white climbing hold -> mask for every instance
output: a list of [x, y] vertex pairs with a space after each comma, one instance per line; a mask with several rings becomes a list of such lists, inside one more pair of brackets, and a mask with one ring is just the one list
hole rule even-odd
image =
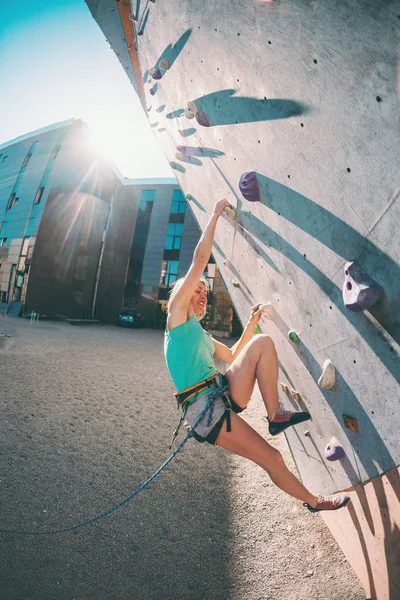
[[230, 262], [229, 259], [225, 259], [224, 261], [223, 259], [223, 265], [228, 267], [230, 266]]
[[318, 380], [319, 387], [329, 389], [333, 387], [335, 383], [335, 368], [331, 360], [327, 359], [324, 363], [322, 368], [323, 368], [322, 374]]
[[191, 112], [196, 113], [198, 109], [197, 108], [196, 104], [192, 101], [190, 101], [187, 103], [187, 107]]
[[193, 119], [195, 117], [195, 113], [191, 110], [188, 108], [186, 108], [184, 112], [185, 116], [189, 119]]
[[169, 62], [167, 58], [160, 60], [159, 65], [160, 68], [164, 70], [168, 70], [169, 68]]
[[230, 205], [229, 205], [224, 208], [225, 215], [226, 214], [229, 218], [234, 219], [236, 218], [236, 212], [234, 208]]
[[273, 307], [271, 303], [264, 303], [266, 304], [261, 304], [259, 308], [268, 319], [273, 320], [275, 319], [275, 312]]
[[133, 21], [137, 21], [137, 16], [135, 14], [131, 13], [129, 16], [129, 19]]

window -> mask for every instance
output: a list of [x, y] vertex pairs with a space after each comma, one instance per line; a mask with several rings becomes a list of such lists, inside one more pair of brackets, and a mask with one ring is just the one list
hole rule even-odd
[[15, 192], [13, 192], [10, 196], [7, 206], [6, 210], [8, 210], [18, 203], [19, 198], [17, 197]]
[[175, 190], [172, 196], [172, 200], [170, 214], [185, 214], [186, 208], [186, 201], [181, 191], [179, 190]]
[[179, 261], [173, 260], [163, 261], [163, 265], [161, 273], [161, 284], [164, 284], [168, 286], [172, 285], [176, 281], [178, 273], [178, 269]]
[[169, 223], [168, 226], [165, 248], [171, 250], [173, 249], [178, 250], [181, 248], [181, 244], [183, 231], [183, 224], [173, 223]]
[[33, 204], [39, 204], [41, 200], [44, 191], [44, 187], [39, 187], [36, 193]]
[[170, 213], [173, 214], [185, 214], [186, 208], [186, 201], [185, 199], [181, 200], [175, 200], [174, 197], [171, 204], [171, 208]]
[[22, 168], [25, 168], [29, 162], [30, 159], [32, 155], [31, 154], [27, 154], [22, 165]]
[[59, 152], [61, 146], [58, 144], [56, 144], [55, 147], [54, 147], [50, 157], [50, 160], [55, 160]]

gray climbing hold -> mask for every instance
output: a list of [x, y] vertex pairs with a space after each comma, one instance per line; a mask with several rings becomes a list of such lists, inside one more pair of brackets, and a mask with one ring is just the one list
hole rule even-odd
[[239, 183], [239, 188], [245, 199], [251, 202], [255, 202], [260, 201], [260, 190], [256, 172], [245, 172], [241, 177]]
[[343, 288], [343, 300], [346, 307], [355, 312], [361, 312], [370, 308], [380, 300], [384, 294], [383, 288], [366, 273], [358, 261], [347, 262], [345, 266], [345, 280]]
[[260, 304], [259, 310], [262, 310], [263, 313], [268, 319], [273, 320], [275, 319], [275, 312], [273, 307], [271, 303]]
[[318, 382], [319, 387], [329, 389], [333, 387], [335, 383], [335, 368], [331, 360], [327, 359], [324, 363], [322, 368], [323, 370]]
[[343, 447], [335, 437], [332, 437], [329, 442], [324, 451], [325, 456], [327, 460], [332, 461], [336, 461], [345, 456], [345, 452]]
[[294, 330], [290, 330], [288, 333], [288, 336], [291, 341], [296, 344], [300, 344], [300, 339], [296, 332]]
[[170, 65], [168, 59], [163, 59], [159, 61], [159, 67], [164, 70], [168, 70]]

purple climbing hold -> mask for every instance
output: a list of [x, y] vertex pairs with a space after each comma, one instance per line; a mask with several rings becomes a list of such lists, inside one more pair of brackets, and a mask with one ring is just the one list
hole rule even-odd
[[260, 190], [256, 172], [252, 171], [243, 174], [240, 179], [239, 186], [241, 192], [247, 201], [254, 202], [260, 201]]
[[336, 461], [345, 456], [345, 452], [343, 447], [335, 437], [332, 437], [325, 449], [324, 453], [327, 460], [332, 461]]
[[154, 96], [156, 93], [157, 89], [155, 86], [149, 90], [150, 95]]
[[205, 127], [209, 127], [210, 125], [210, 124], [204, 112], [200, 111], [197, 111], [195, 115], [197, 121], [201, 126]]
[[154, 80], [160, 80], [162, 77], [161, 71], [158, 69], [154, 67], [151, 69], [150, 70], [150, 74]]
[[384, 293], [383, 288], [366, 273], [358, 261], [347, 262], [345, 266], [345, 280], [343, 288], [343, 300], [346, 307], [355, 312], [360, 312], [369, 309], [383, 297]]

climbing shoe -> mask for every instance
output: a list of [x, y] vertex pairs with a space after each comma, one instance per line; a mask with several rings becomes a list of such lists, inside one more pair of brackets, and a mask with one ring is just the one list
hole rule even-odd
[[326, 510], [337, 510], [347, 505], [350, 500], [350, 496], [344, 493], [337, 494], [331, 495], [322, 496], [324, 495], [319, 495], [316, 507], [313, 507], [307, 503], [302, 503], [309, 511], [313, 513]]
[[273, 421], [269, 421], [268, 417], [265, 417], [269, 424], [269, 431], [270, 435], [274, 436], [279, 434], [289, 427], [311, 419], [310, 413], [306, 412], [294, 412], [286, 411], [280, 408], [276, 412]]

